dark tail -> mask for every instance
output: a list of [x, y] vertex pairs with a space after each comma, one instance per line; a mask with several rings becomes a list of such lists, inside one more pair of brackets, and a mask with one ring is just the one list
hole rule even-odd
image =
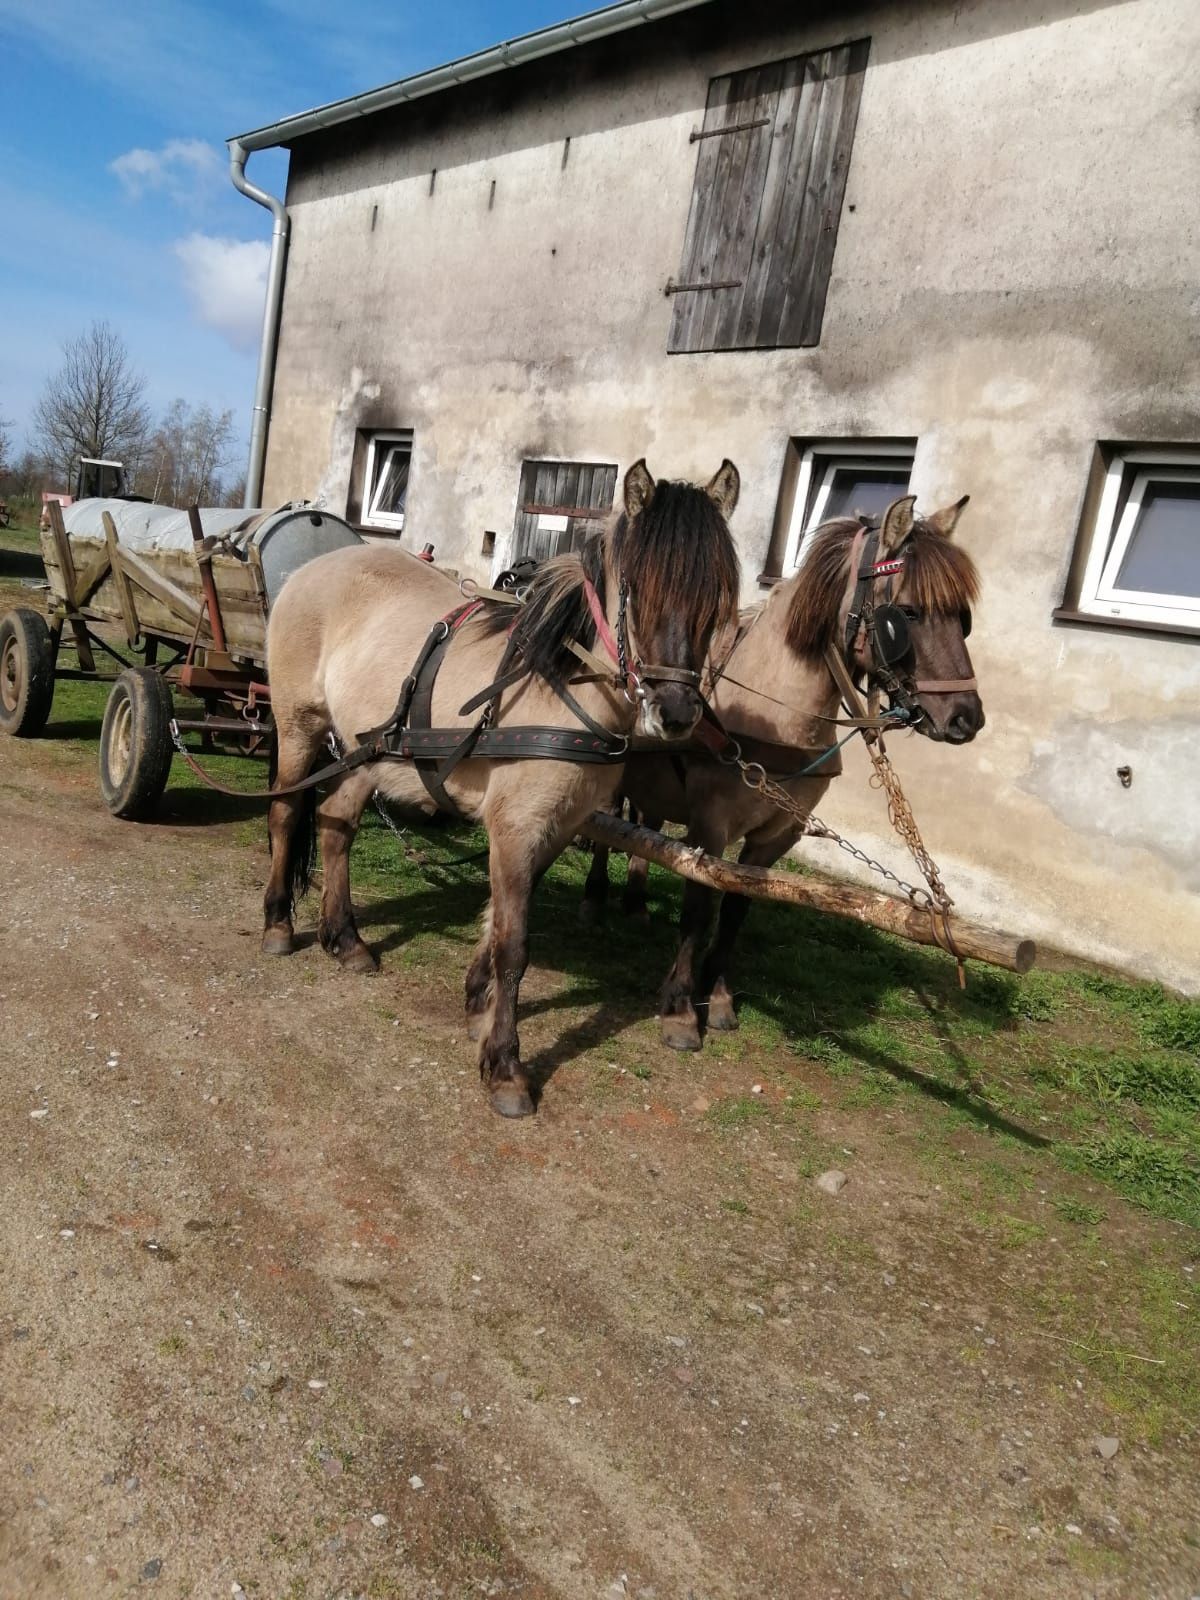
[[292, 839], [291, 857], [289, 875], [289, 889], [294, 903], [306, 895], [310, 887], [317, 860], [317, 827], [316, 823], [317, 789], [313, 787], [303, 791], [299, 797], [300, 813]]

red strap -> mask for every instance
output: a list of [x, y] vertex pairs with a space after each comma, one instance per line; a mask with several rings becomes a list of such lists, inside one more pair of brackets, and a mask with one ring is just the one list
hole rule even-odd
[[482, 605], [482, 601], [478, 599], [465, 606], [456, 608], [447, 614], [442, 620], [451, 626], [451, 630], [456, 630], [478, 611]]
[[589, 578], [584, 578], [584, 590], [590, 612], [597, 631], [598, 637], [608, 652], [614, 664], [619, 664], [619, 655], [617, 643], [600, 602], [595, 588]]

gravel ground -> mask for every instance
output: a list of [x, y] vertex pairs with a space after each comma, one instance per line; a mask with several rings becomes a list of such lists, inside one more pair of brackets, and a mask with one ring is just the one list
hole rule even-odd
[[[1007, 1162], [1033, 1178], [1014, 1206], [1038, 1217], [1072, 1181], [1044, 1155], [1008, 1149], [934, 1104], [849, 1108], [826, 1097], [821, 1067], [785, 1053], [663, 1060], [640, 999], [581, 1005], [561, 971], [531, 971], [523, 1040], [559, 1062], [535, 1121], [506, 1126], [487, 1112], [459, 1014], [465, 950], [447, 943], [436, 960], [406, 963], [403, 921], [381, 911], [368, 932], [387, 946], [380, 977], [344, 975], [315, 948], [270, 964], [256, 953], [264, 853], [239, 842], [233, 825], [137, 827], [112, 821], [99, 806], [90, 759], [62, 744], [0, 745], [0, 1010], [0, 1596], [76, 1596], [659, 1597], [1187, 1597], [1200, 1592], [1195, 1416], [1144, 1417], [1085, 1356], [1092, 1329], [1137, 1341], [1142, 1313], [1121, 1291], [1150, 1265], [1181, 1305], [1194, 1287], [1195, 1236], [1106, 1199], [1108, 1221], [1089, 1250], [1062, 1228], [1006, 1249], [972, 1220], [979, 1172]], [[763, 1116], [720, 1115], [758, 1090]], [[800, 1115], [783, 1088], [807, 1085], [813, 1109]]]

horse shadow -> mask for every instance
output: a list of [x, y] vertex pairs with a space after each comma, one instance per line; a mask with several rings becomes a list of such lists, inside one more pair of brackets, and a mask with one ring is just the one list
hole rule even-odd
[[[991, 1103], [962, 1039], [1015, 1033], [1021, 1021], [1019, 980], [1006, 973], [972, 967], [967, 991], [960, 991], [954, 962], [941, 951], [903, 944], [873, 930], [800, 908], [756, 903], [742, 935], [738, 995], [745, 1031], [763, 1030], [797, 1057], [836, 1063], [866, 1078], [881, 1074], [968, 1116], [976, 1124], [1032, 1147], [1049, 1141]], [[601, 924], [582, 925], [578, 909], [589, 856], [570, 848], [536, 891], [530, 924], [530, 967], [561, 974], [567, 981], [557, 992], [521, 1001], [521, 1019], [562, 1011], [581, 1014], [524, 1062], [539, 1095], [560, 1068], [617, 1036], [644, 1025], [656, 1011], [658, 988], [674, 957], [682, 883], [662, 873], [651, 876], [653, 912], [648, 924], [627, 919], [614, 909]], [[443, 864], [429, 859], [405, 869], [408, 891], [364, 904], [356, 916], [375, 952], [381, 956], [423, 934], [438, 935], [462, 946], [464, 975], [488, 891], [485, 862]], [[929, 1066], [915, 1064], [888, 1019], [900, 1017], [929, 1029]], [[418, 853], [449, 847], [442, 829], [436, 840], [418, 825], [407, 832]]]

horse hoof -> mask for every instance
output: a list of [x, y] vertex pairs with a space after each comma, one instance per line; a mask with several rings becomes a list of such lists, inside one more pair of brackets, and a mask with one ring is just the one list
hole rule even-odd
[[700, 1051], [702, 1042], [696, 1020], [678, 1016], [667, 1016], [660, 1019], [660, 1034], [662, 1043], [670, 1048], [681, 1051]]
[[264, 933], [261, 945], [261, 953], [266, 956], [283, 956], [293, 953], [295, 946], [294, 937], [291, 929], [277, 928], [268, 928]]
[[720, 1002], [710, 1001], [707, 1016], [708, 1030], [716, 1032], [731, 1032], [739, 1030], [739, 1022], [730, 1000], [724, 1000]]
[[344, 970], [355, 973], [375, 974], [379, 969], [379, 960], [365, 944], [359, 943], [346, 954], [338, 958]]
[[623, 905], [623, 913], [627, 919], [643, 926], [648, 926], [651, 920], [649, 911], [645, 903], [628, 903]]
[[534, 1115], [536, 1108], [527, 1086], [513, 1080], [505, 1080], [492, 1084], [489, 1088], [489, 1100], [492, 1110], [501, 1116], [508, 1118], [521, 1118]]

